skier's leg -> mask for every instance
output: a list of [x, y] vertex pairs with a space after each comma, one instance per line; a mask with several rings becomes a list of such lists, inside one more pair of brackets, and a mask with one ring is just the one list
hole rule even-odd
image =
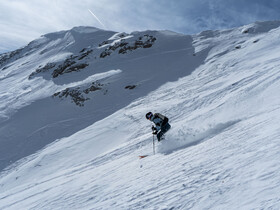
[[167, 132], [171, 127], [169, 123], [166, 123], [161, 129], [161, 130], [163, 133], [163, 134]]
[[157, 138], [159, 142], [160, 141], [162, 136], [163, 136], [164, 133], [161, 131], [157, 134]]
[[163, 126], [162, 126], [160, 131], [157, 135], [158, 141], [162, 140], [164, 135], [171, 127], [169, 123], [167, 123]]
[[165, 127], [165, 132], [163, 133], [166, 133], [171, 127], [171, 126], [168, 122]]

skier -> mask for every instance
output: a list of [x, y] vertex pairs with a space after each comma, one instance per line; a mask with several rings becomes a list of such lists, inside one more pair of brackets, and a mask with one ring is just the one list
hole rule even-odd
[[168, 122], [168, 118], [165, 116], [159, 113], [157, 113], [153, 114], [152, 112], [148, 112], [146, 115], [146, 119], [152, 121], [156, 126], [157, 127], [152, 126], [152, 130], [154, 135], [158, 135], [157, 136], [158, 141], [160, 141], [162, 137], [171, 127], [171, 126]]

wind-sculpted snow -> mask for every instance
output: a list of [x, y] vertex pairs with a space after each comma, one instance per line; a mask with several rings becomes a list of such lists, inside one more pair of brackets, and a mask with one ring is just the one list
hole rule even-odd
[[[85, 107], [78, 107], [66, 100], [58, 101], [49, 98], [36, 105], [38, 112], [26, 109], [13, 116], [22, 124], [26, 118], [20, 118], [23, 113], [38, 115], [42, 110], [38, 108], [47, 103], [45, 110], [52, 110], [45, 116], [58, 116], [48, 124], [29, 134], [36, 139], [45, 139], [64, 134], [40, 150], [18, 161], [0, 174], [0, 209], [280, 209], [280, 171], [279, 167], [280, 153], [280, 131], [279, 127], [280, 115], [280, 104], [279, 91], [280, 87], [279, 28], [265, 26], [269, 23], [257, 23], [255, 27], [263, 33], [243, 33], [242, 30], [253, 25], [230, 30], [200, 33], [187, 38], [182, 35], [173, 36], [178, 42], [166, 43], [172, 32], [161, 32], [162, 38], [157, 34], [157, 39], [153, 47], [132, 52], [135, 56], [126, 61], [115, 55], [104, 58], [110, 60], [118, 70], [106, 71], [96, 70], [94, 74], [102, 84], [107, 84], [108, 91], [105, 96], [99, 91], [94, 91], [92, 100], [85, 101]], [[151, 133], [151, 123], [144, 118], [148, 111], [159, 112], [167, 116], [172, 127], [165, 135], [165, 139], [160, 142], [155, 141], [155, 156], [153, 152], [153, 137]], [[81, 70], [82, 77], [76, 72], [72, 73], [78, 76], [78, 80], [61, 74], [62, 81], [54, 81], [58, 90], [69, 86], [74, 87], [90, 84], [91, 80], [88, 74]], [[167, 44], [169, 49], [160, 50], [159, 44]], [[177, 69], [194, 70], [187, 75]], [[93, 99], [97, 99], [103, 106], [97, 107]], [[61, 113], [68, 114], [67, 118], [61, 118]], [[98, 115], [95, 122], [90, 115]], [[138, 155], [149, 155], [139, 160]], [[76, 129], [74, 134], [67, 130]], [[86, 111], [75, 113], [76, 109]], [[128, 86], [135, 87], [129, 90]]]

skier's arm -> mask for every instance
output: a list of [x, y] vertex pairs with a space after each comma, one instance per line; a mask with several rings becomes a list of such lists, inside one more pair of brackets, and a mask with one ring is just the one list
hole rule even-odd
[[156, 126], [155, 128], [158, 132], [161, 128], [162, 120], [158, 117], [157, 116], [153, 119], [153, 123], [154, 122]]
[[158, 131], [159, 131], [161, 127], [159, 126], [161, 125], [156, 125], [155, 129]]
[[157, 126], [152, 126], [152, 130], [155, 131], [153, 130], [159, 131], [161, 129], [160, 124], [154, 124]]

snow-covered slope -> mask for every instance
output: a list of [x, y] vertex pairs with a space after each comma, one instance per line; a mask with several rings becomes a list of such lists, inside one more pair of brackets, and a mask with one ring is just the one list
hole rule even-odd
[[45, 35], [34, 41], [24, 48], [2, 56], [0, 60], [2, 64], [0, 75], [1, 80], [0, 85], [0, 169], [21, 158], [31, 154], [57, 139], [71, 135], [84, 128], [126, 106], [134, 100], [154, 90], [168, 81], [175, 81], [180, 77], [190, 74], [201, 62], [205, 53], [193, 58], [192, 36], [178, 34], [167, 31], [148, 31], [129, 34], [104, 31], [95, 28], [83, 27], [78, 27], [68, 31], [64, 31]]
[[[1, 92], [1, 100], [7, 103], [1, 107], [2, 118], [1, 131], [1, 158], [10, 161], [15, 159], [8, 156], [10, 148], [19, 153], [21, 146], [25, 151], [15, 158], [25, 157], [2, 172], [0, 180], [0, 209], [280, 209], [280, 171], [279, 163], [280, 157], [280, 101], [279, 97], [280, 81], [280, 59], [278, 53], [280, 49], [280, 22], [274, 21], [254, 24], [234, 29], [222, 31], [208, 31], [192, 36], [181, 35], [166, 31], [135, 32], [129, 35], [82, 27], [63, 32], [46, 35], [33, 43], [32, 49], [39, 49], [24, 57], [7, 62], [1, 72], [1, 91], [4, 87], [9, 91]], [[166, 139], [160, 143], [156, 142], [156, 155], [153, 155], [152, 136], [150, 132], [150, 123], [143, 118], [147, 111], [160, 112], [169, 117], [172, 128], [166, 135]], [[71, 54], [67, 62], [76, 61], [75, 65], [82, 64], [85, 58], [88, 66], [78, 72], [74, 71], [68, 66], [65, 71], [54, 71], [59, 62], [63, 62]], [[89, 38], [94, 37], [95, 44], [99, 33], [106, 33], [108, 37], [100, 39], [101, 45], [93, 44], [89, 47]], [[122, 55], [122, 46], [135, 46], [136, 40], [147, 44], [135, 49], [128, 48], [126, 53]], [[49, 63], [45, 69], [36, 71], [43, 62]], [[49, 144], [32, 155], [26, 156], [47, 143]], [[83, 96], [90, 100], [77, 100], [83, 97], [77, 91], [83, 89]], [[138, 155], [150, 154], [145, 159], [138, 159]], [[77, 96], [72, 102], [66, 95]], [[129, 43], [121, 45], [120, 37]], [[23, 141], [26, 146], [15, 145]]]

